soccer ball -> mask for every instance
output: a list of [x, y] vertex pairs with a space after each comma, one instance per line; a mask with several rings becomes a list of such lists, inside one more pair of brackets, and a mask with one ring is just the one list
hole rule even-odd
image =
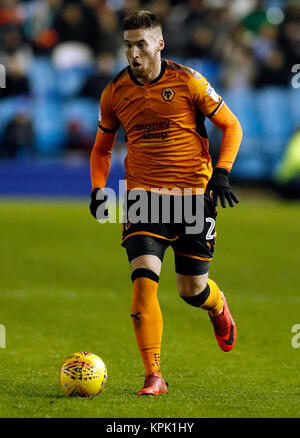
[[76, 352], [65, 359], [61, 365], [59, 372], [59, 382], [61, 387], [66, 394], [70, 396], [91, 397], [98, 395], [103, 391], [107, 378], [107, 370], [105, 364], [99, 356], [89, 352]]

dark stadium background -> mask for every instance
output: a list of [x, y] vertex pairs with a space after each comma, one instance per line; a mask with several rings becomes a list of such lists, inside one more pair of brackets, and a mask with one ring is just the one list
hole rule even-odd
[[[300, 319], [299, 267], [300, 227], [300, 203], [286, 200], [300, 197], [300, 0], [189, 0], [185, 1], [91, 0], [72, 1], [54, 0], [0, 0], [0, 86], [6, 69], [6, 87], [0, 90], [0, 418], [137, 418], [251, 418], [277, 417], [300, 418]], [[216, 251], [209, 273], [228, 298], [238, 333], [235, 348], [228, 355], [219, 349], [206, 313], [187, 305], [178, 297], [172, 248], [167, 249], [159, 284], [159, 299], [164, 319], [162, 366], [169, 388], [169, 395], [145, 399], [134, 394], [141, 388], [143, 367], [134, 336], [130, 315], [132, 288], [126, 252], [121, 247], [121, 223], [99, 224], [89, 213], [90, 189], [89, 155], [95, 139], [101, 90], [125, 64], [120, 29], [122, 17], [140, 7], [155, 10], [163, 16], [166, 45], [164, 57], [186, 64], [203, 73], [240, 119], [245, 134], [230, 179], [241, 205], [218, 210]], [[66, 397], [58, 382], [59, 367], [65, 358], [76, 351], [89, 351], [100, 356], [107, 366], [108, 380], [104, 392], [93, 400]], [[116, 188], [123, 175], [124, 133], [120, 132], [114, 149], [108, 186]], [[214, 163], [218, 155], [221, 134], [208, 120], [207, 125]], [[202, 422], [196, 432], [198, 436], [203, 427]]]
[[[95, 138], [101, 91], [108, 82], [126, 63], [122, 50], [121, 22], [125, 15], [140, 8], [149, 9], [159, 13], [163, 18], [166, 47], [162, 56], [197, 69], [206, 77], [240, 119], [244, 132], [243, 142], [232, 172], [232, 181], [241, 185], [278, 188], [276, 173], [291, 140], [300, 127], [300, 91], [293, 66], [300, 64], [300, 8], [298, 0], [210, 0], [156, 0], [150, 1], [128, 0], [87, 0], [75, 1], [53, 0], [1, 0], [0, 5], [0, 63], [6, 68], [6, 88], [0, 88], [0, 196], [61, 196], [90, 197], [89, 155]], [[123, 177], [122, 163], [125, 155], [124, 134], [121, 130], [114, 150], [111, 173], [108, 185], [115, 188], [119, 179]], [[213, 159], [217, 157], [221, 134], [207, 121]]]

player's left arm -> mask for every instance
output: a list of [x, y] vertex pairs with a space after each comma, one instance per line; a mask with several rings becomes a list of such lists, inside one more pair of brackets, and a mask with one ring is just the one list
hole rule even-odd
[[224, 209], [226, 206], [226, 200], [232, 208], [235, 203], [239, 203], [230, 186], [229, 179], [229, 174], [232, 168], [240, 146], [242, 138], [242, 129], [239, 121], [225, 103], [223, 102], [219, 109], [210, 119], [223, 133], [219, 158], [208, 185], [207, 189], [212, 191], [214, 204], [217, 205], [219, 199], [222, 206]]
[[242, 128], [236, 116], [231, 111], [204, 76], [190, 68], [190, 76], [188, 85], [192, 101], [195, 106], [219, 128], [222, 130], [223, 135], [222, 137], [221, 150], [218, 162], [208, 183], [207, 190], [212, 191], [214, 204], [217, 205], [219, 198], [221, 203], [222, 207], [226, 208], [226, 200], [232, 208], [238, 201], [231, 189], [229, 182], [229, 175], [240, 146], [242, 137]]

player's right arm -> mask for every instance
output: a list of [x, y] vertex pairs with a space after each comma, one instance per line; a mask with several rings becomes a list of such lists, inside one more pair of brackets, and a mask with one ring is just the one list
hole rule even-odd
[[98, 128], [96, 138], [91, 154], [90, 159], [90, 169], [91, 175], [92, 191], [99, 187], [104, 190], [109, 173], [110, 169], [111, 159], [112, 150], [115, 142], [116, 137], [116, 133], [104, 132], [99, 126]]
[[110, 168], [111, 160], [111, 155], [117, 132], [119, 126], [119, 122], [115, 116], [112, 109], [111, 94], [110, 84], [103, 92], [101, 97], [98, 124], [98, 128], [95, 142], [90, 157], [90, 167], [92, 188], [90, 208], [90, 211], [93, 216], [98, 219], [102, 219], [108, 216], [108, 213], [106, 209], [99, 209], [100, 206], [106, 202], [107, 198], [104, 191]]

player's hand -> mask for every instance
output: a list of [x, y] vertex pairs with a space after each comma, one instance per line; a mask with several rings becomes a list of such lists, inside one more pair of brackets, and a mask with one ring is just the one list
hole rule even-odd
[[92, 192], [91, 194], [90, 211], [93, 217], [95, 217], [97, 220], [106, 219], [108, 218], [108, 211], [105, 205], [108, 198], [107, 196], [101, 188], [95, 188]]
[[218, 205], [218, 197], [220, 200], [221, 206], [226, 209], [226, 200], [230, 206], [230, 207], [234, 207], [234, 203], [238, 204], [239, 202], [235, 195], [234, 195], [230, 186], [229, 179], [229, 173], [226, 169], [220, 168], [215, 168], [213, 172], [212, 176], [207, 186], [207, 190], [208, 192], [212, 191], [213, 202], [215, 207]]

